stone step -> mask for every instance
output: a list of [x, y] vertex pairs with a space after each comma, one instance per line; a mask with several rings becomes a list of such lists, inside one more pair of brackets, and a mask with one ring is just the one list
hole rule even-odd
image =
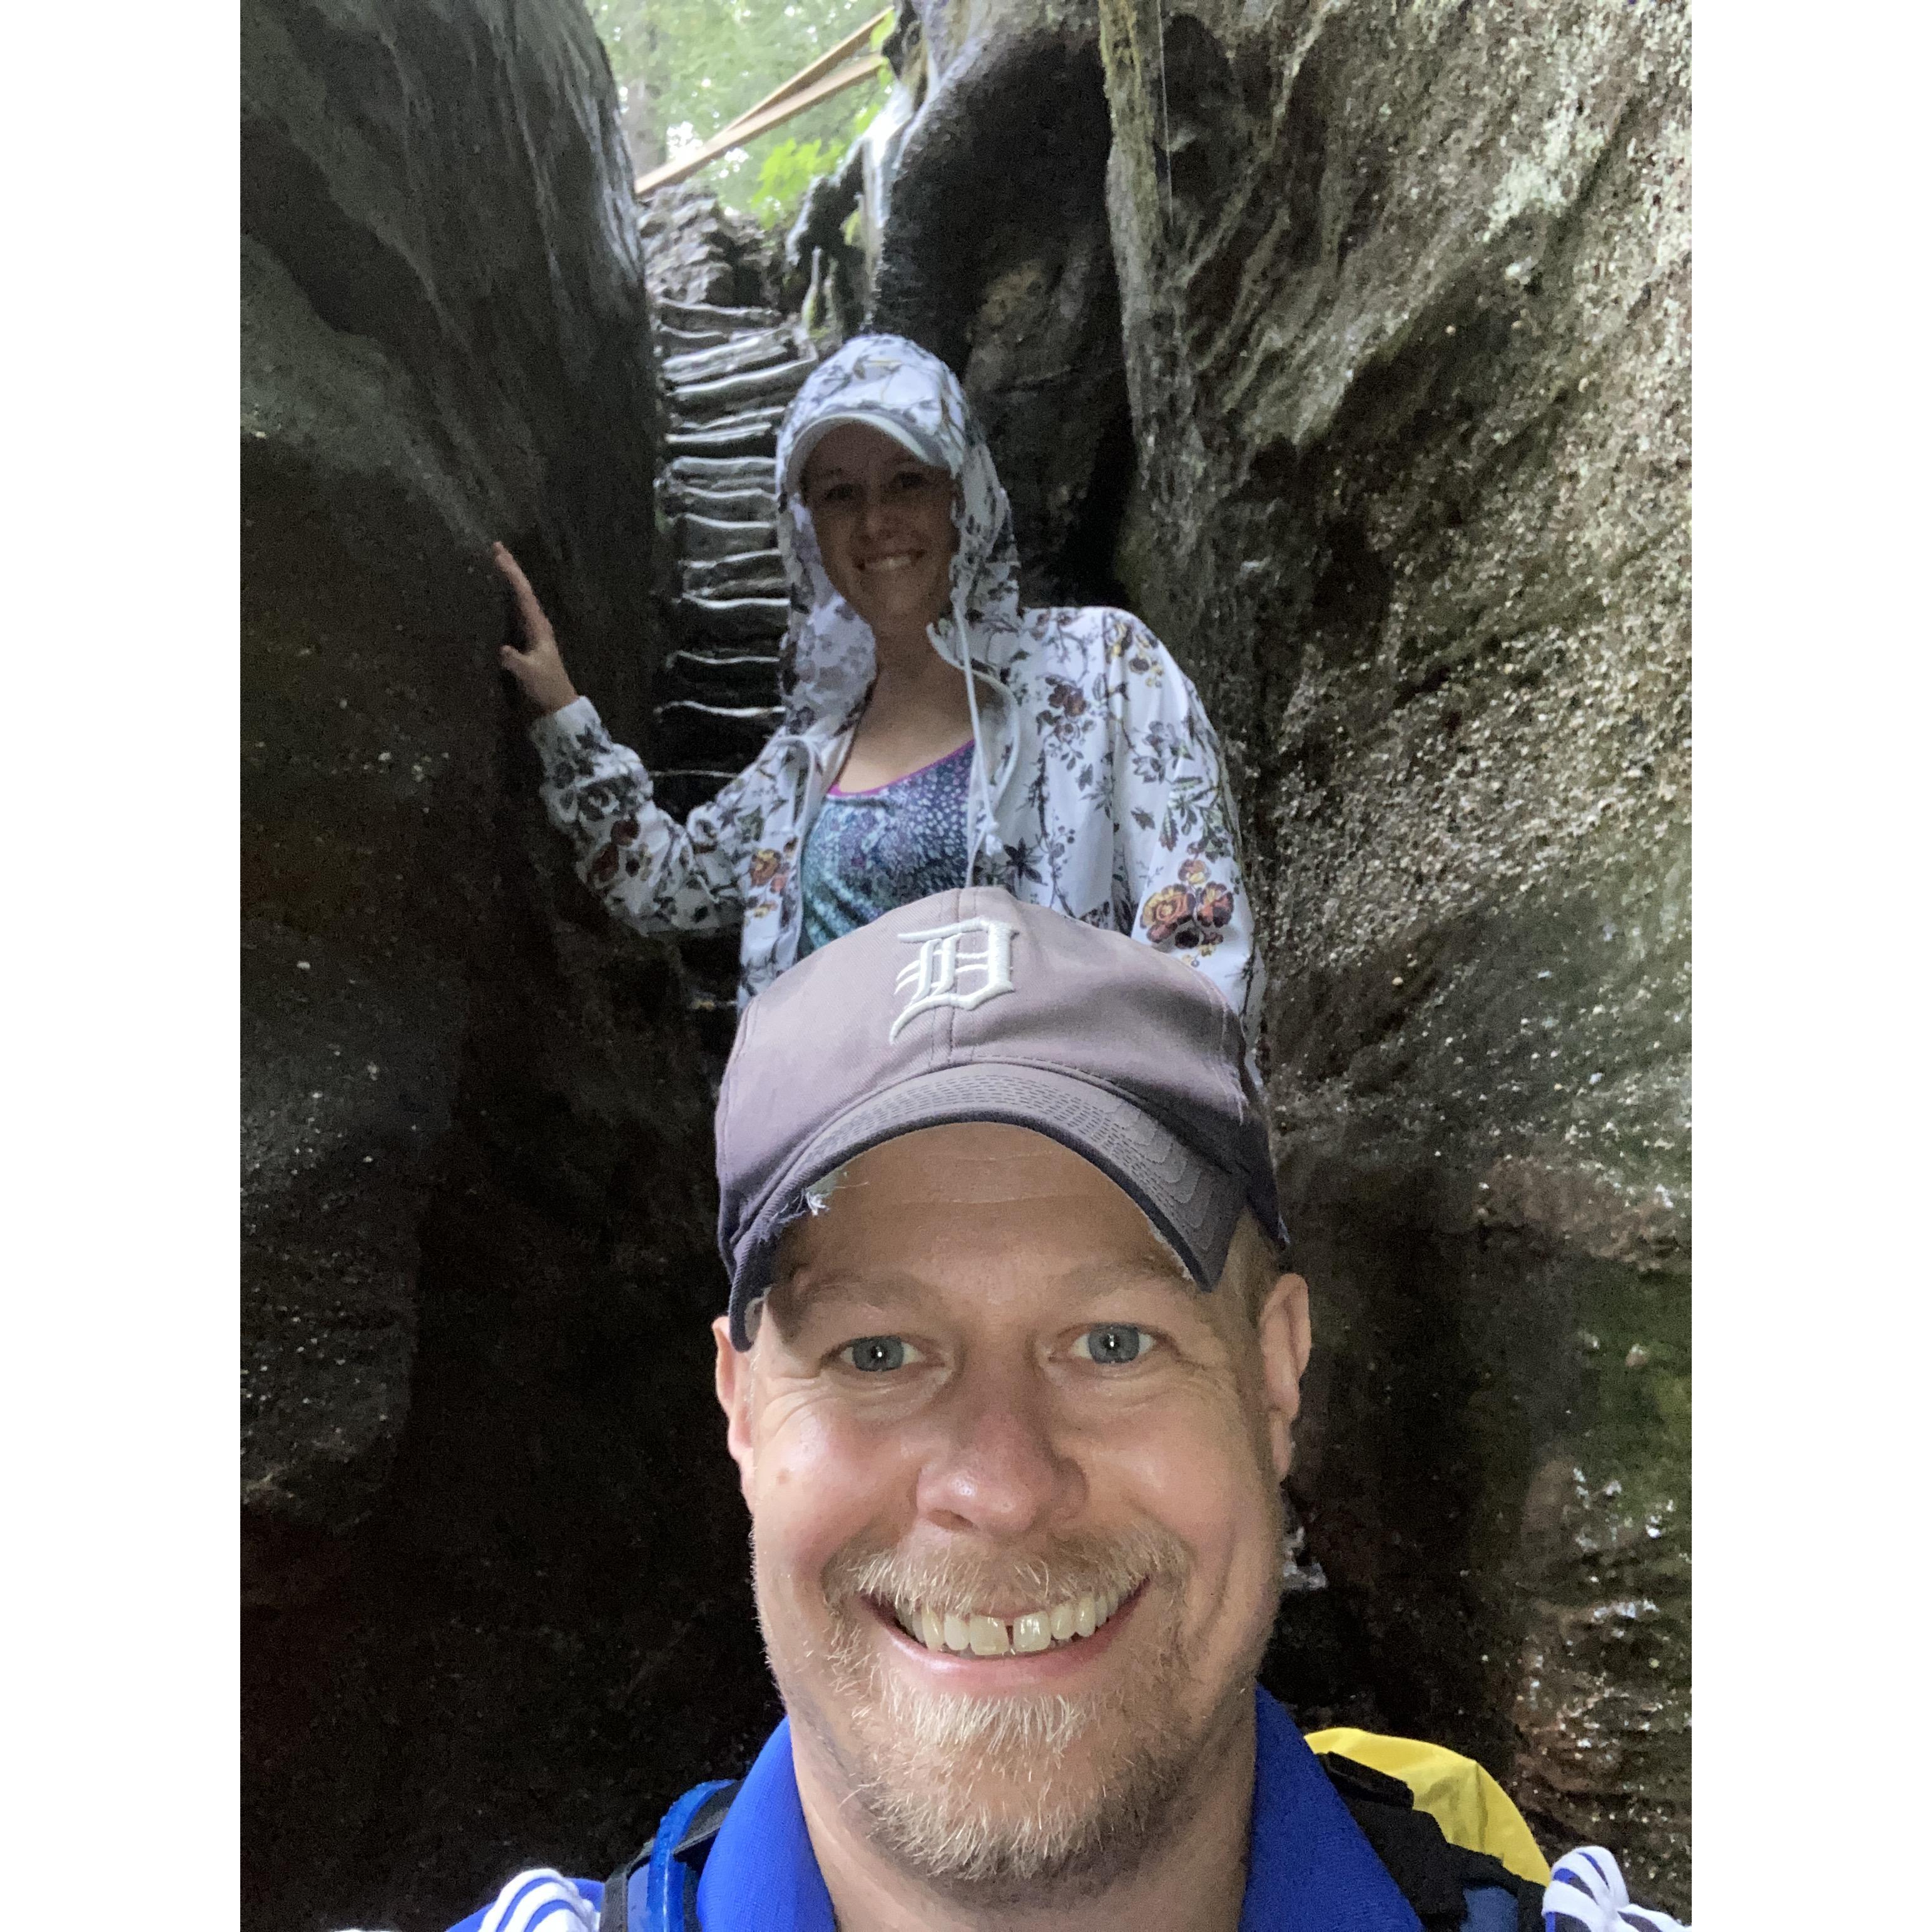
[[722, 328], [734, 332], [773, 328], [782, 325], [787, 319], [778, 311], [762, 307], [735, 308], [681, 302], [664, 298], [652, 304], [655, 317], [660, 324], [684, 330]]
[[665, 659], [661, 674], [669, 691], [688, 692], [712, 702], [770, 706], [779, 698], [778, 657], [765, 652], [676, 650]]
[[777, 430], [782, 412], [742, 418], [701, 430], [674, 430], [664, 438], [665, 449], [673, 458], [696, 457], [706, 458], [763, 457], [766, 476], [770, 476], [776, 452]]
[[[784, 577], [784, 563], [764, 524], [732, 524], [730, 530], [765, 530], [765, 541], [754, 550], [722, 550], [708, 556], [698, 550], [686, 550], [678, 556], [678, 566], [686, 570], [707, 570], [713, 576], [770, 576]], [[783, 591], [768, 591], [771, 597], [778, 597]]]
[[664, 356], [660, 366], [663, 379], [675, 387], [752, 371], [796, 358], [800, 346], [792, 330], [788, 328], [731, 337], [721, 344], [688, 352]]
[[674, 406], [669, 412], [669, 428], [674, 434], [686, 436], [695, 434], [709, 435], [750, 431], [770, 437], [775, 451], [777, 432], [784, 416], [784, 408], [749, 410], [715, 418], [687, 418]]
[[754, 758], [782, 720], [782, 712], [776, 705], [728, 705], [692, 699], [677, 699], [656, 706], [656, 740], [665, 764], [716, 766], [734, 760], [742, 765]]
[[692, 699], [675, 699], [656, 706], [656, 714], [661, 719], [674, 716], [680, 719], [710, 722], [738, 729], [757, 730], [763, 740], [782, 721], [782, 710], [773, 705], [723, 706]]
[[790, 400], [818, 364], [812, 360], [801, 358], [747, 373], [728, 375], [713, 380], [674, 386], [669, 395], [674, 416], [694, 426]]
[[775, 548], [771, 526], [760, 521], [721, 520], [686, 514], [674, 519], [672, 532], [682, 560], [709, 560], [740, 556]]
[[710, 598], [687, 596], [677, 599], [675, 608], [690, 635], [737, 642], [758, 640], [773, 641], [783, 636], [787, 628], [790, 608], [788, 598]]
[[736, 332], [722, 328], [686, 330], [660, 327], [655, 332], [655, 343], [660, 356], [665, 358], [704, 352], [728, 344], [737, 338]]
[[[769, 526], [729, 524], [721, 527], [749, 530], [764, 532], [764, 542], [754, 548], [706, 551], [689, 550], [681, 551], [677, 560], [681, 567], [714, 572], [722, 568], [727, 574], [784, 574], [782, 561]], [[692, 520], [706, 524], [711, 520], [699, 518]]]
[[686, 594], [711, 597], [752, 597], [767, 598], [787, 596], [788, 587], [776, 550], [768, 550], [711, 560], [686, 560], [681, 562], [681, 587]]
[[776, 686], [779, 659], [776, 655], [759, 652], [680, 650], [672, 652], [664, 661], [664, 670], [669, 674], [692, 680], [714, 682], [727, 679], [747, 682], [760, 677], [769, 678]]
[[678, 558], [680, 568], [686, 571], [701, 571], [715, 580], [757, 576], [776, 578], [781, 584], [780, 590], [759, 594], [772, 596], [783, 595], [784, 568], [777, 549], [768, 542], [763, 548], [755, 550], [725, 553], [718, 556], [685, 555]]
[[720, 490], [680, 486], [675, 478], [667, 477], [662, 494], [670, 514], [695, 514], [716, 520], [758, 522], [773, 532], [776, 542], [776, 502], [773, 494], [762, 490]]
[[[770, 734], [770, 730], [748, 738], [734, 730], [723, 736], [700, 722], [673, 720], [669, 736], [656, 739], [661, 763], [709, 766], [730, 763], [748, 764]], [[776, 711], [776, 686], [762, 687], [700, 684], [694, 680], [677, 685], [676, 692], [719, 706], [754, 709], [764, 712]]]
[[772, 461], [754, 458], [712, 458], [694, 455], [676, 457], [668, 465], [664, 475], [674, 485], [710, 490], [754, 488], [770, 491], [775, 483]]

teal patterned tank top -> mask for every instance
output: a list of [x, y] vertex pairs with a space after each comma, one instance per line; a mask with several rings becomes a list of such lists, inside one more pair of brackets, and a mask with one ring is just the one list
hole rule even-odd
[[803, 910], [800, 957], [904, 904], [964, 884], [967, 867], [966, 806], [974, 747], [970, 740], [947, 756], [881, 787], [861, 792], [829, 791], [808, 833], [800, 873]]

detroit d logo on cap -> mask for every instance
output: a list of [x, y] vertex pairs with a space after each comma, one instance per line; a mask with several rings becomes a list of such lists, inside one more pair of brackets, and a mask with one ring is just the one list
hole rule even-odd
[[924, 932], [899, 934], [902, 943], [918, 945], [920, 952], [897, 974], [895, 989], [910, 995], [892, 1022], [887, 1039], [895, 1040], [902, 1028], [917, 1014], [944, 1006], [969, 1011], [989, 1000], [1015, 990], [1012, 974], [1012, 943], [1018, 928], [1000, 921], [977, 918]]

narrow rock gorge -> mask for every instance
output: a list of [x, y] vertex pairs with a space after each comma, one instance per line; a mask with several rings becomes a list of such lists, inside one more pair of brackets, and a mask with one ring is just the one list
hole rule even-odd
[[[983, 412], [1014, 506], [1034, 598], [1121, 602], [1174, 648], [1219, 722], [1244, 819], [1272, 985], [1266, 1052], [1286, 1199], [1318, 1340], [1292, 1488], [1326, 1587], [1288, 1598], [1266, 1671], [1306, 1720], [1341, 1719], [1440, 1738], [1502, 1777], [1549, 1843], [1602, 1842], [1648, 1904], [1689, 1907], [1688, 17], [1682, 7], [1568, 0], [1534, 8], [1336, 0], [902, 6], [926, 104], [904, 140], [871, 320], [946, 357]], [[775, 294], [751, 239], [687, 195], [639, 211], [603, 56], [577, 0], [245, 0], [243, 20], [244, 1909], [248, 1924], [434, 1928], [520, 1862], [601, 1872], [700, 1774], [736, 1769], [773, 1714], [744, 1579], [744, 1520], [712, 1412], [706, 1318], [722, 1304], [710, 1245], [717, 958], [617, 933], [571, 878], [542, 820], [520, 716], [494, 659], [508, 615], [487, 566], [493, 536], [517, 550], [556, 616], [573, 671], [620, 736], [676, 764], [680, 565], [654, 484], [679, 434], [659, 385], [643, 248], [661, 250], [657, 298], [756, 307]]]

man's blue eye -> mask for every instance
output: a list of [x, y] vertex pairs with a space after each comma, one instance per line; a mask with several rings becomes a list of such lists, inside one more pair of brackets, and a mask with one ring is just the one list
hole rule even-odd
[[1122, 1365], [1138, 1360], [1151, 1345], [1151, 1336], [1133, 1324], [1111, 1324], [1097, 1326], [1084, 1333], [1076, 1348], [1086, 1358], [1103, 1365]]
[[898, 1337], [888, 1336], [862, 1337], [846, 1346], [840, 1353], [854, 1367], [867, 1372], [886, 1372], [904, 1366], [909, 1352], [906, 1344]]

